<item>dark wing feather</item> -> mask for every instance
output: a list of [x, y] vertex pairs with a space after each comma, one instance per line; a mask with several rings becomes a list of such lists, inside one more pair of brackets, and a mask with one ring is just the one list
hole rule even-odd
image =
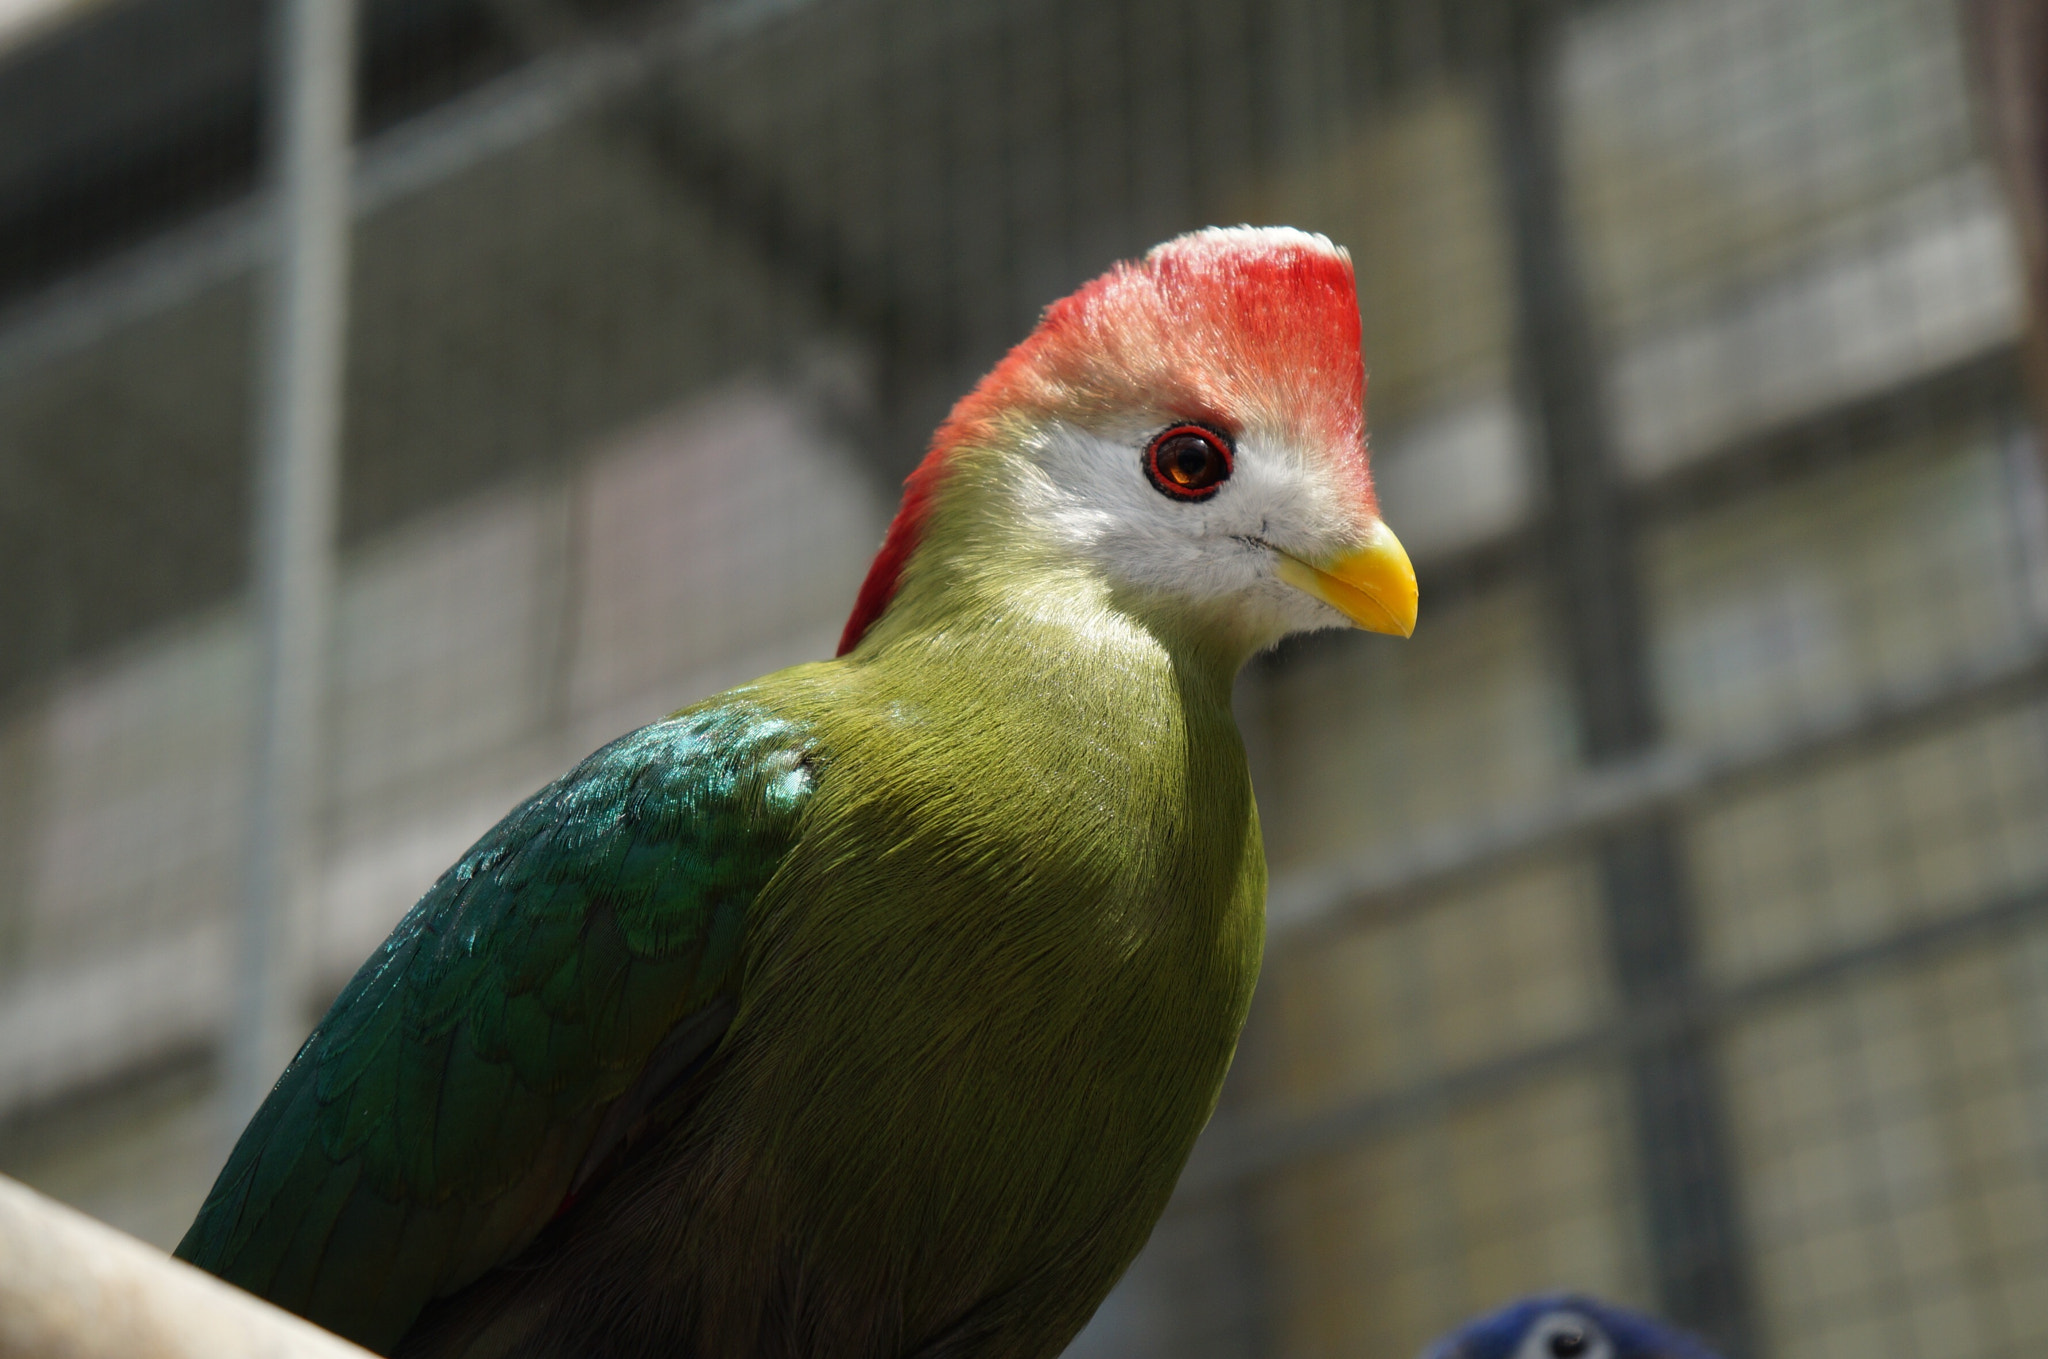
[[738, 943], [748, 907], [784, 858], [812, 783], [809, 736], [795, 725], [731, 702], [652, 725], [611, 744], [513, 811], [441, 877], [358, 972], [299, 1052], [244, 1133], [177, 1255], [374, 1349], [393, 1344], [426, 1303], [518, 1253], [668, 1082], [714, 1047], [732, 1013]]

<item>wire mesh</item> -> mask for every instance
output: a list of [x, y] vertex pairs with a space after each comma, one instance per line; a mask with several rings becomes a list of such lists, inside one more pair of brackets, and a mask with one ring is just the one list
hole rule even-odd
[[[1401, 1356], [1459, 1318], [1532, 1288], [1575, 1287], [1671, 1313], [1746, 1359], [1996, 1359], [2048, 1345], [2048, 488], [2022, 381], [2024, 274], [1949, 0], [1284, 0], [726, 0], [373, 0], [365, 7], [337, 619], [305, 1022], [431, 878], [511, 803], [605, 738], [736, 681], [829, 651], [902, 477], [943, 408], [1053, 299], [1116, 258], [1209, 222], [1283, 221], [1329, 233], [1357, 262], [1382, 503], [1420, 567], [1424, 617], [1412, 641], [1327, 636], [1285, 645], [1241, 679], [1239, 701], [1273, 867], [1273, 936], [1257, 1007], [1223, 1104], [1153, 1242], [1073, 1350], [1078, 1356]], [[0, 326], [0, 1107], [0, 1166], [166, 1243], [208, 1182], [256, 680], [244, 588], [258, 269], [261, 9], [241, 0], [125, 0], [53, 19], [1, 50]]]

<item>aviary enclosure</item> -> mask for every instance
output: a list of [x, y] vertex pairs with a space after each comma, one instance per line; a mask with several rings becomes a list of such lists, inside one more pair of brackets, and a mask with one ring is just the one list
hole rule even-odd
[[[300, 1031], [418, 891], [506, 806], [603, 739], [772, 666], [828, 653], [903, 476], [944, 407], [1058, 296], [1111, 261], [1191, 226], [1283, 222], [1328, 233], [1357, 262], [1382, 502], [1418, 563], [1425, 614], [1411, 643], [1351, 634], [1289, 645], [1248, 671], [1239, 692], [1274, 870], [1267, 973], [1232, 1083], [1166, 1221], [1073, 1353], [1181, 1359], [1404, 1355], [1455, 1319], [1529, 1289], [1571, 1285], [1665, 1312], [1747, 1359], [2018, 1359], [2048, 1349], [2048, 487], [2028, 386], [2028, 272], [1968, 18], [1951, 0], [1009, 0], [368, 0], [360, 12], [337, 563], [317, 771], [285, 980]], [[249, 582], [266, 240], [264, 8], [253, 0], [101, 0], [20, 20], [0, 62], [0, 1169], [161, 1244], [178, 1238], [218, 1164], [257, 703]]]

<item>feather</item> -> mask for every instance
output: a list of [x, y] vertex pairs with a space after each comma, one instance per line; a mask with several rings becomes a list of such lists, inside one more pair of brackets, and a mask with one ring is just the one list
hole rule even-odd
[[[1174, 241], [1061, 301], [941, 426], [859, 595], [838, 660], [786, 669], [615, 741], [511, 811], [430, 889], [342, 994], [245, 1134], [179, 1252], [338, 1331], [410, 1359], [700, 1356], [1048, 1359], [1069, 1341], [1143, 1244], [1216, 1100], [1250, 1001], [1263, 939], [1264, 857], [1245, 757], [1229, 710], [1234, 674], [1260, 646], [1349, 616], [1275, 573], [1279, 558], [1340, 584], [1407, 563], [1377, 517], [1365, 450], [1356, 298], [1343, 252], [1300, 232], [1229, 230]], [[1178, 497], [1158, 481], [1156, 436], [1194, 423], [1230, 478]]]
[[[605, 1110], [647, 1070], [662, 1089], [718, 1039], [732, 1006], [719, 1001], [737, 952], [735, 918], [773, 873], [810, 789], [747, 776], [755, 765], [779, 772], [801, 758], [806, 732], [739, 704], [698, 711], [621, 738], [512, 812], [440, 879], [345, 989], [241, 1139], [178, 1254], [349, 1337], [388, 1346], [429, 1298], [431, 1281], [463, 1273], [455, 1259], [503, 1262], [527, 1245], [589, 1158]], [[454, 1241], [457, 1222], [484, 1222], [497, 1239]], [[699, 1017], [681, 1051], [661, 1044], [688, 1015]], [[556, 1147], [558, 1132], [574, 1127], [581, 1145]]]

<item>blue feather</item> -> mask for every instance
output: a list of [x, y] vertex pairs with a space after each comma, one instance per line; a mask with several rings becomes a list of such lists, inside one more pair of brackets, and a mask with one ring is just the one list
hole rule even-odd
[[1656, 1319], [1579, 1294], [1559, 1292], [1525, 1297], [1469, 1322], [1425, 1348], [1420, 1359], [1718, 1359], [1702, 1340]]

